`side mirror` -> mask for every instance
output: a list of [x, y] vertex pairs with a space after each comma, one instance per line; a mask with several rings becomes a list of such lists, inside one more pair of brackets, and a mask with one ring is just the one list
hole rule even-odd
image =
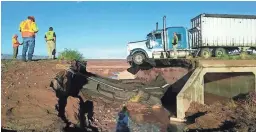
[[153, 42], [151, 40], [146, 42], [146, 46], [150, 49], [154, 48], [152, 47], [154, 46], [150, 43]]
[[152, 40], [153, 40], [157, 39], [155, 38], [155, 34], [152, 30], [151, 35], [152, 33]]

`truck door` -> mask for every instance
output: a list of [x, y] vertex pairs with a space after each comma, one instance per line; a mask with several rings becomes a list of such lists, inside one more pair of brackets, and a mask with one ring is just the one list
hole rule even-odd
[[155, 33], [155, 41], [159, 44], [155, 46], [157, 47], [155, 48], [162, 48], [162, 34], [160, 33]]
[[169, 50], [170, 48], [171, 50], [173, 46], [172, 45], [172, 40], [174, 35], [172, 34], [175, 32], [176, 32], [178, 39], [178, 47], [176, 48], [181, 49], [186, 49], [187, 47], [187, 33], [185, 28], [181, 27], [179, 27], [171, 28], [173, 27], [169, 28], [167, 32], [168, 32]]

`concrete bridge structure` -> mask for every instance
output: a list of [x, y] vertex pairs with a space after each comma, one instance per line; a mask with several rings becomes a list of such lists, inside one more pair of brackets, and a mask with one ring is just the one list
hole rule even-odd
[[[185, 113], [188, 109], [192, 101], [193, 102], [197, 102], [203, 104], [205, 103], [204, 92], [205, 92], [204, 85], [204, 78], [205, 74], [210, 73], [232, 73], [237, 72], [242, 73], [240, 72], [253, 73], [254, 75], [254, 89], [252, 90], [256, 90], [256, 60], [201, 60], [196, 63], [196, 68], [176, 97], [177, 115], [177, 119], [179, 120], [183, 120], [185, 116]], [[244, 90], [240, 90], [239, 89], [238, 94], [239, 92]]]

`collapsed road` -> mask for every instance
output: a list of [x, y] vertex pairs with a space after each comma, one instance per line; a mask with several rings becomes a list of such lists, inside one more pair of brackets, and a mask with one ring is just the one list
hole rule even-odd
[[[57, 97], [59, 98], [58, 104], [55, 106], [58, 111], [58, 116], [62, 118], [68, 125], [70, 125], [65, 116], [65, 106], [67, 102], [67, 99], [69, 96], [76, 97], [85, 102], [86, 98], [86, 95], [91, 95], [89, 96], [100, 98], [105, 101], [109, 102], [109, 101], [122, 103], [125, 104], [128, 102], [138, 102], [142, 104], [153, 106], [157, 106], [162, 105], [161, 99], [164, 95], [169, 86], [166, 82], [162, 76], [158, 76], [156, 80], [157, 84], [153, 82], [149, 83], [145, 83], [139, 82], [135, 80], [117, 80], [101, 77], [97, 75], [90, 73], [86, 71], [86, 63], [81, 62], [77, 61], [73, 61], [70, 67], [66, 70], [59, 72], [53, 81], [52, 80], [51, 86], [55, 92]], [[90, 121], [86, 121], [84, 124], [80, 124], [79, 128], [89, 128]], [[81, 115], [86, 116], [87, 114]]]
[[[86, 71], [86, 64], [78, 61], [74, 61], [69, 69], [65, 71], [58, 73], [53, 83], [53, 89], [56, 91], [61, 91], [62, 94], [68, 96], [77, 96], [79, 92], [84, 93], [92, 93], [92, 95], [98, 96], [104, 98], [108, 100], [113, 101], [125, 102], [130, 100], [132, 101], [137, 98], [137, 100], [143, 103], [147, 103], [152, 105], [161, 103], [160, 99], [164, 94], [168, 87], [169, 86], [161, 76], [158, 76], [158, 80], [160, 86], [157, 86], [153, 83], [148, 83], [148, 84], [136, 81], [137, 80], [116, 80], [108, 78], [101, 77], [97, 75], [90, 73]], [[77, 85], [81, 88], [76, 87]]]

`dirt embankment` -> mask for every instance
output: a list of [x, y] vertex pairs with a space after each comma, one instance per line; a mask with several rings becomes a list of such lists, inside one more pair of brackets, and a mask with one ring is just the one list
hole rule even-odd
[[256, 130], [256, 93], [252, 92], [247, 95], [241, 95], [227, 102], [217, 102], [213, 104], [209, 105], [201, 105], [196, 103], [192, 103], [189, 109], [186, 114], [186, 116], [192, 123], [186, 127], [191, 131], [228, 131], [255, 132]]
[[2, 77], [1, 84], [2, 82], [1, 95], [1, 99], [2, 103], [1, 107], [2, 123], [2, 127], [4, 127], [16, 130], [23, 130], [27, 131], [35, 129], [39, 130], [43, 128], [46, 128], [53, 131], [58, 129], [62, 127], [61, 121], [56, 115], [55, 104], [57, 103], [57, 99], [55, 95], [50, 88], [50, 83], [51, 79], [55, 77], [55, 73], [59, 71], [55, 69], [56, 61], [49, 61], [31, 62], [27, 63], [16, 61], [2, 61]]

